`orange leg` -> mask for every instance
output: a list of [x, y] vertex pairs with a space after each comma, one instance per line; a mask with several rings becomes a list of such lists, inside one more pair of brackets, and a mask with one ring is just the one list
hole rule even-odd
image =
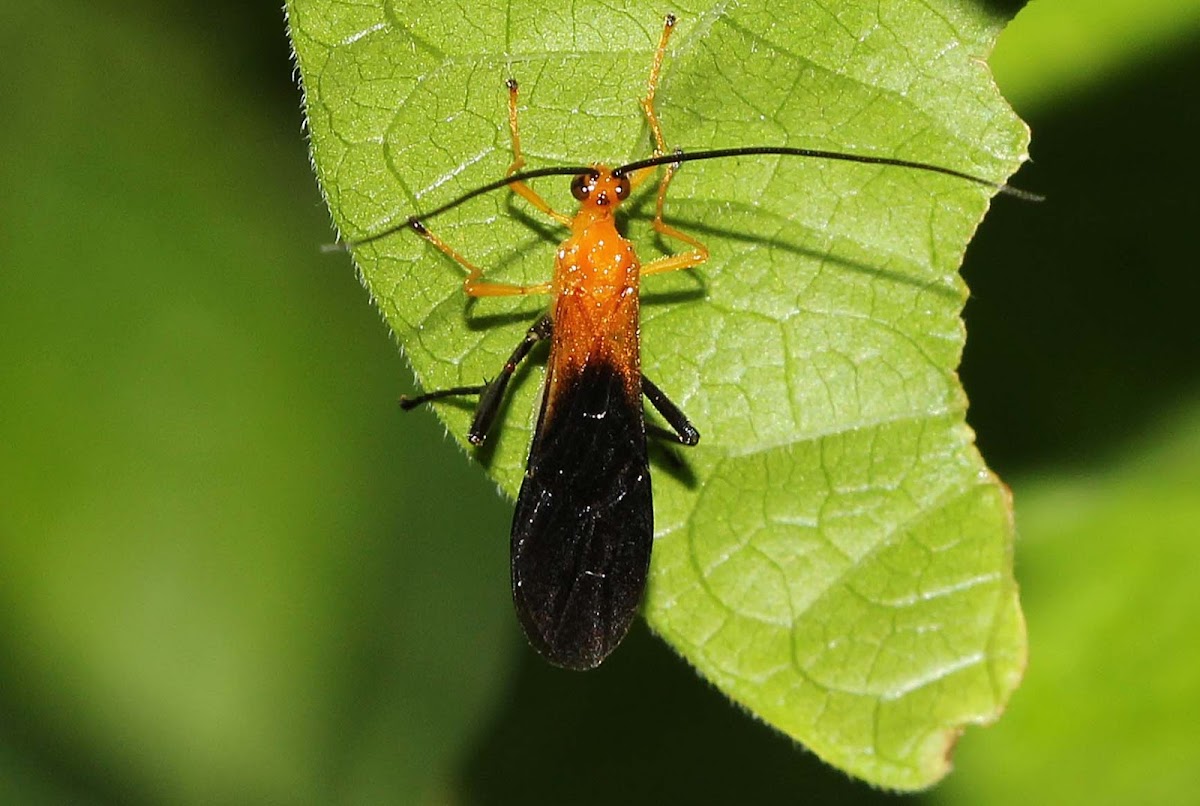
[[643, 265], [640, 274], [644, 277], [697, 267], [707, 261], [709, 257], [709, 251], [701, 242], [661, 222], [656, 219], [656, 228], [662, 235], [680, 240], [692, 246], [690, 251], [678, 254], [662, 256]]
[[[657, 191], [655, 216], [653, 223], [655, 230], [665, 237], [673, 238], [691, 247], [690, 251], [681, 254], [664, 256], [648, 263], [642, 267], [642, 276], [658, 274], [695, 267], [705, 262], [709, 256], [708, 249], [698, 240], [665, 223], [663, 218], [665, 198], [678, 164], [669, 164]], [[667, 47], [676, 22], [674, 15], [668, 14], [665, 19], [664, 26], [652, 63], [646, 95], [640, 102], [650, 127], [655, 144], [653, 156], [657, 157], [665, 154], [667, 149], [661, 125], [654, 103]], [[643, 169], [630, 177], [631, 187], [635, 187], [650, 177], [656, 169], [652, 167]]]
[[[657, 157], [667, 152], [665, 140], [655, 106], [655, 99], [667, 46], [677, 20], [673, 14], [668, 14], [665, 18], [663, 30], [653, 59], [645, 96], [641, 99], [640, 104], [649, 124], [654, 142], [653, 156]], [[645, 168], [630, 177], [631, 189], [638, 187], [655, 172], [655, 168]], [[668, 166], [667, 183], [676, 166]]]
[[[418, 234], [444, 254], [466, 269], [468, 274], [463, 284], [464, 292], [473, 297], [519, 296], [551, 293], [551, 283], [543, 283], [523, 286], [483, 281], [483, 271], [473, 264], [418, 222], [412, 226]], [[514, 158], [507, 171], [509, 176], [519, 171], [526, 163], [521, 152], [517, 113], [518, 84], [514, 78], [506, 81], [509, 92], [509, 123]], [[564, 225], [569, 225], [571, 221], [569, 217], [554, 210], [531, 188], [523, 182], [516, 182], [509, 186], [537, 209]]]
[[[508, 117], [512, 143], [513, 159], [506, 174], [510, 176], [519, 171], [526, 163], [521, 151], [517, 108], [518, 84], [515, 79], [509, 78], [506, 83], [509, 93], [509, 112]], [[514, 182], [509, 187], [538, 210], [563, 225], [569, 226], [572, 221], [571, 217], [556, 211], [531, 188], [523, 182]]]
[[655, 230], [662, 235], [682, 242], [691, 247], [690, 251], [676, 255], [671, 255], [656, 259], [642, 267], [641, 275], [646, 276], [695, 267], [707, 261], [709, 254], [707, 247], [697, 239], [665, 223], [663, 218], [665, 199], [676, 165], [669, 165], [667, 174], [659, 186], [656, 199], [656, 213], [652, 224]]
[[470, 262], [419, 222], [415, 222], [412, 226], [417, 233], [437, 249], [467, 270], [468, 274], [463, 284], [464, 293], [473, 297], [519, 296], [551, 293], [551, 283], [544, 283], [522, 286], [482, 281], [482, 270]]

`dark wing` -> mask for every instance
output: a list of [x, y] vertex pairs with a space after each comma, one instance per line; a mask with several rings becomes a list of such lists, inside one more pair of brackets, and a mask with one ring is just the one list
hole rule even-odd
[[640, 389], [632, 395], [625, 377], [610, 363], [594, 360], [576, 376], [548, 386], [514, 517], [511, 555], [513, 595], [518, 617], [531, 644], [549, 661], [561, 667], [583, 670], [598, 666], [625, 636], [640, 604], [648, 570], [653, 537], [653, 508]]

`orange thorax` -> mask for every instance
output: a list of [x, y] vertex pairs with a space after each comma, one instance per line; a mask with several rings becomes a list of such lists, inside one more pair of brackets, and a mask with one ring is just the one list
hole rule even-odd
[[582, 369], [585, 364], [599, 360], [609, 361], [632, 381], [641, 377], [638, 347], [638, 301], [640, 265], [632, 244], [617, 232], [613, 212], [619, 202], [599, 190], [583, 202], [571, 226], [572, 233], [557, 252], [553, 283], [554, 303], [552, 315], [555, 331], [553, 364], [556, 371], [570, 375]]

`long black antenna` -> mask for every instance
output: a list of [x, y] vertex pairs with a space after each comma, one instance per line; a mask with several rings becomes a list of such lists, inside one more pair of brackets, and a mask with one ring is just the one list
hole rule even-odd
[[[803, 148], [776, 146], [756, 146], [707, 150], [690, 152], [681, 151], [628, 163], [613, 170], [618, 177], [649, 167], [695, 161], [762, 155], [789, 156], [846, 161], [865, 164], [890, 166], [936, 173], [968, 181], [1023, 200], [1035, 202], [1044, 201], [1044, 196], [953, 169], [930, 164], [896, 158]], [[357, 240], [337, 244], [332, 248], [344, 248], [361, 246], [389, 236], [404, 229], [419, 229], [421, 222], [452, 209], [478, 196], [507, 187], [514, 183], [549, 176], [573, 176], [598, 173], [595, 166], [557, 166], [519, 172], [481, 186], [423, 214], [414, 214], [403, 221], [382, 231]]]
[[355, 247], [373, 242], [405, 229], [414, 228], [424, 221], [456, 207], [476, 197], [508, 186], [517, 182], [548, 176], [595, 174], [596, 168], [589, 166], [557, 166], [518, 172], [474, 189], [426, 213], [412, 215], [402, 222], [380, 232], [355, 240], [336, 245], [338, 247]]
[[672, 154], [649, 158], [629, 163], [615, 169], [614, 174], [621, 176], [648, 167], [694, 161], [729, 158], [743, 156], [768, 155], [795, 156], [899, 167], [937, 173], [969, 181], [1024, 200], [1037, 202], [1044, 201], [1043, 196], [956, 170], [935, 165], [889, 157], [874, 156], [796, 147], [756, 146], [718, 149], [690, 152], [678, 151]]

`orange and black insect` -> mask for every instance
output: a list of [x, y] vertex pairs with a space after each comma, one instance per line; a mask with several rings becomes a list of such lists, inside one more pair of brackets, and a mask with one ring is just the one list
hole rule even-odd
[[[551, 663], [574, 670], [597, 667], [624, 638], [639, 607], [645, 587], [653, 540], [653, 511], [646, 435], [694, 446], [701, 436], [681, 410], [641, 372], [639, 338], [639, 289], [643, 277], [699, 266], [709, 257], [704, 244], [664, 222], [664, 200], [673, 175], [683, 162], [755, 155], [783, 155], [851, 161], [941, 173], [1025, 197], [1033, 196], [956, 170], [898, 159], [787, 147], [751, 147], [669, 153], [653, 101], [675, 17], [668, 15], [653, 59], [646, 96], [640, 101], [655, 144], [652, 157], [615, 168], [599, 164], [524, 171], [517, 117], [518, 84], [510, 78], [508, 116], [514, 157], [505, 178], [473, 190], [431, 211], [351, 244], [357, 246], [410, 228], [467, 271], [463, 290], [471, 297], [547, 294], [553, 299], [549, 310], [533, 324], [494, 380], [482, 385], [443, 389], [400, 401], [405, 410], [450, 396], [479, 396], [468, 440], [481, 445], [494, 422], [512, 375], [538, 342], [551, 340], [540, 413], [516, 507], [511, 540], [512, 591], [518, 618], [531, 644]], [[553, 279], [537, 285], [513, 286], [483, 281], [482, 271], [429, 230], [424, 222], [477, 196], [507, 187], [571, 233], [557, 250]], [[667, 167], [658, 188], [653, 228], [688, 249], [641, 264], [632, 244], [618, 231], [615, 210], [662, 165]], [[573, 217], [556, 211], [525, 182], [551, 175], [572, 175], [571, 193], [581, 206]], [[672, 429], [646, 424], [641, 398], [645, 397]]]

